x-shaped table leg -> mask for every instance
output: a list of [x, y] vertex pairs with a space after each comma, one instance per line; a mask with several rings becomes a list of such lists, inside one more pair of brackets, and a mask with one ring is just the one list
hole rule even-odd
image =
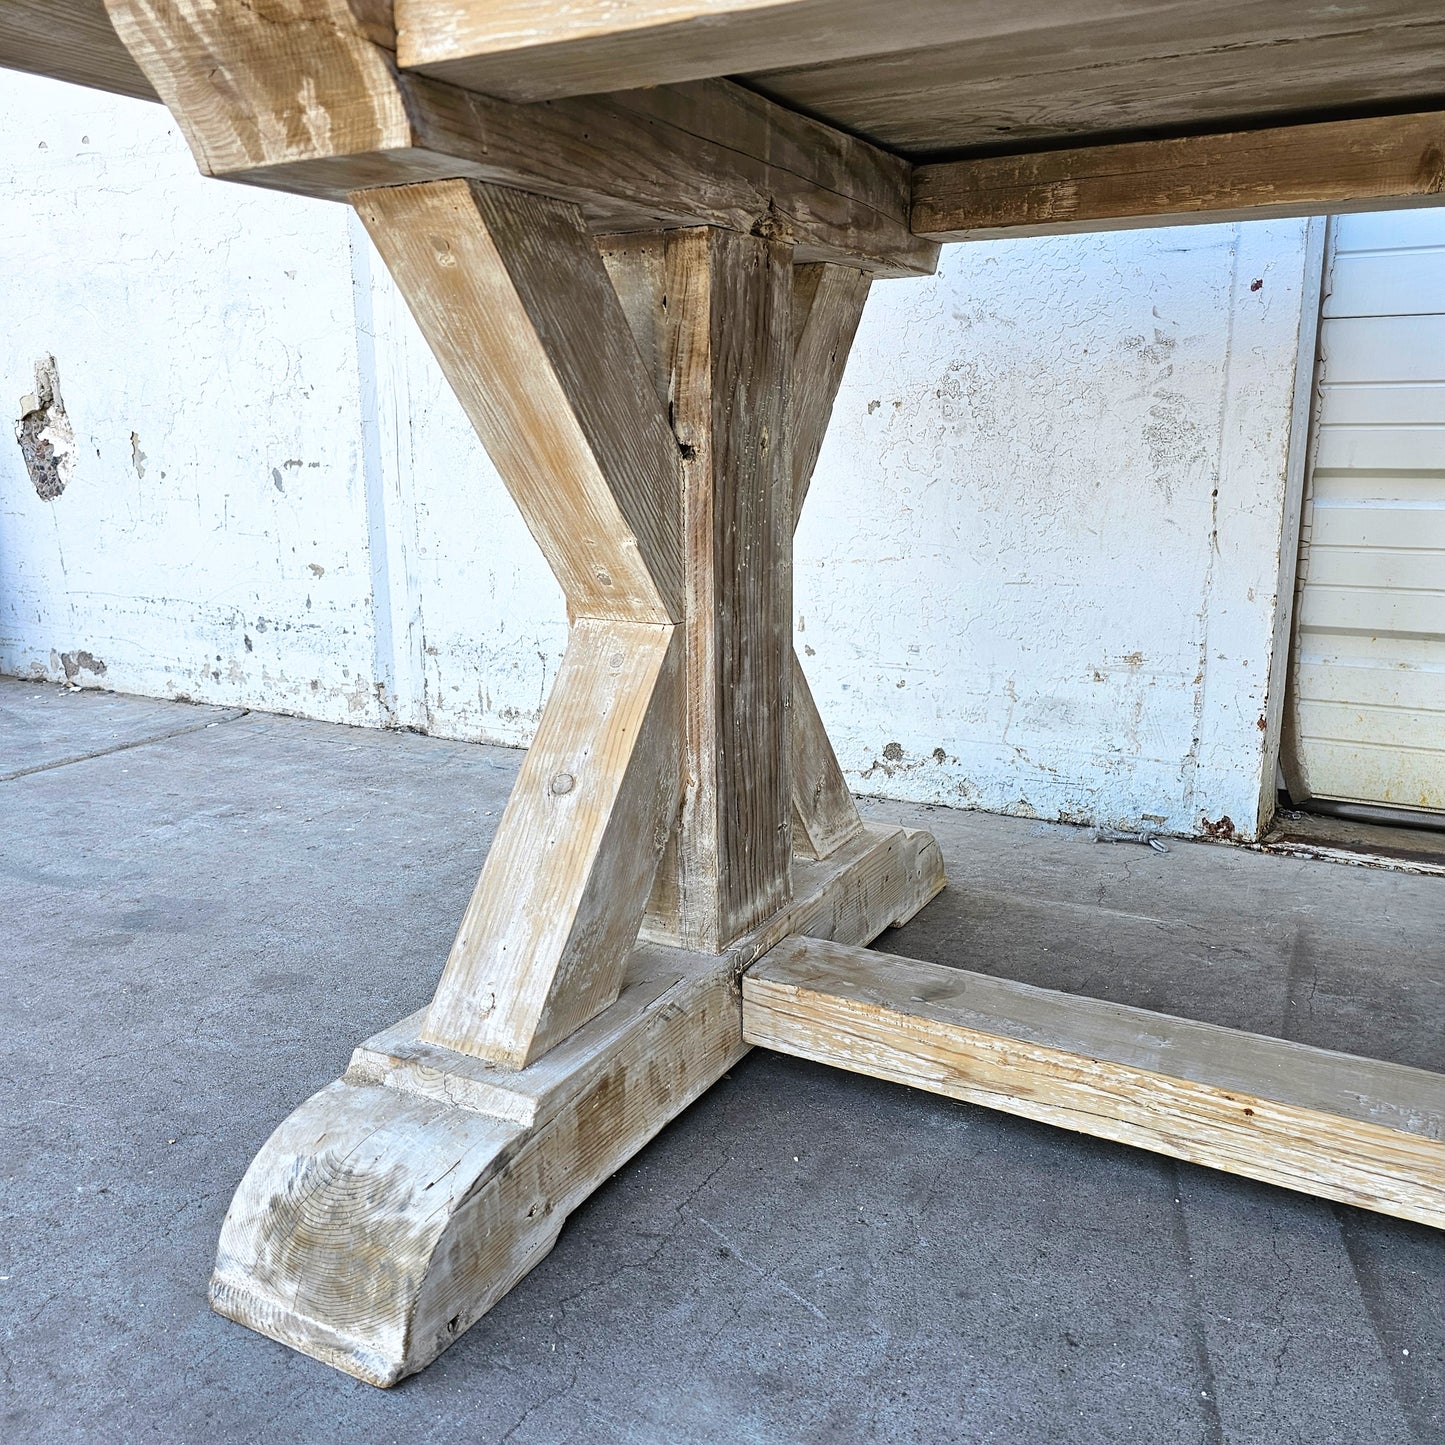
[[432, 1359], [547, 1252], [568, 1212], [743, 1053], [737, 977], [760, 954], [795, 932], [860, 943], [914, 912], [943, 886], [936, 846], [926, 834], [863, 827], [791, 651], [792, 529], [867, 289], [857, 273], [794, 265], [782, 242], [707, 227], [597, 243], [573, 205], [462, 180], [360, 192], [352, 199], [565, 591], [572, 628], [563, 664], [429, 1009], [362, 1046], [345, 1076], [302, 1106], [271, 1138], [241, 1184], [223, 1230], [212, 1295], [221, 1311], [373, 1382], [387, 1384]]

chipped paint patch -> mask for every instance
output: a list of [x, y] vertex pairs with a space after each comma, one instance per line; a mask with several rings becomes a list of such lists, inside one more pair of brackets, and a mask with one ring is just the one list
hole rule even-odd
[[66, 682], [74, 684], [78, 683], [81, 672], [87, 672], [96, 677], [103, 677], [107, 671], [107, 664], [87, 650], [66, 651], [62, 653], [51, 650], [52, 670], [63, 671]]
[[53, 501], [62, 495], [72, 476], [76, 449], [74, 435], [61, 398], [57, 363], [52, 355], [37, 361], [35, 368], [35, 390], [21, 399], [16, 436], [31, 481], [38, 496], [44, 501]]

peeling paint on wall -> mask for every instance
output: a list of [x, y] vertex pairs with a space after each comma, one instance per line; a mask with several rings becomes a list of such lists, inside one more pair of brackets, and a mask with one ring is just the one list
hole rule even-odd
[[74, 471], [75, 439], [61, 397], [57, 365], [54, 356], [47, 356], [35, 364], [34, 391], [21, 399], [16, 435], [29, 477], [36, 493], [42, 500], [51, 501], [62, 495]]
[[[0, 233], [0, 266], [27, 283], [0, 291], [0, 396], [33, 392], [28, 430], [63, 458], [34, 476], [20, 447], [0, 448], [0, 671], [90, 687], [297, 713], [372, 726], [383, 719], [372, 684], [372, 608], [357, 461], [362, 424], [345, 216], [295, 197], [205, 183], [164, 108], [7, 72], [0, 74], [0, 136], [7, 215]], [[100, 196], [105, 204], [76, 206], [75, 196]], [[289, 482], [283, 493], [273, 487], [272, 468]]]
[[90, 673], [95, 679], [106, 676], [107, 668], [105, 662], [84, 649], [60, 653], [52, 651], [52, 666], [62, 671], [67, 682], [75, 683], [82, 672]]

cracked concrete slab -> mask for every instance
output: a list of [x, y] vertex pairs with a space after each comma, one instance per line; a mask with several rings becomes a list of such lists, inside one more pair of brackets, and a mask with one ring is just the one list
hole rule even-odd
[[0, 680], [0, 781], [120, 749], [163, 736], [210, 726], [242, 716], [243, 710], [227, 710], [159, 700], [127, 697], [91, 689], [76, 690], [42, 681]]
[[[389, 1394], [369, 1388], [210, 1314], [205, 1287], [223, 1210], [255, 1148], [295, 1104], [339, 1072], [355, 1042], [423, 1003], [432, 989], [520, 759], [519, 752], [251, 714], [226, 721], [215, 711], [0, 681], [0, 774], [43, 747], [56, 764], [0, 784], [6, 949], [1, 951], [4, 1173], [0, 1188], [0, 1426], [7, 1441], [292, 1441], [299, 1437], [422, 1442], [1276, 1441], [1433, 1442], [1445, 1435], [1445, 1238], [1434, 1232], [758, 1050], [577, 1211], [553, 1254], [435, 1365]], [[879, 803], [870, 812], [922, 822], [939, 835], [955, 886], [911, 924], [879, 941], [887, 949], [1439, 1068], [1442, 1060], [1440, 881], [1192, 844], [1169, 853], [1094, 845], [1081, 829]]]

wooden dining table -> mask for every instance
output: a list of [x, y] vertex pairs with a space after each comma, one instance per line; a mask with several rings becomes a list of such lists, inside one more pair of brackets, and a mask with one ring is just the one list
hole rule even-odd
[[1437, 1227], [1445, 1225], [1445, 1076], [878, 953], [865, 945], [922, 909], [946, 884], [940, 850], [928, 833], [862, 822], [792, 647], [793, 534], [870, 286], [933, 273], [941, 243], [1424, 205], [1445, 200], [1445, 10], [1422, 0], [565, 0], [3, 0], [0, 64], [166, 104], [206, 175], [354, 206], [564, 591], [570, 632], [563, 664], [429, 1007], [360, 1044], [344, 1074], [283, 1121], [242, 1176], [221, 1233], [210, 1299], [220, 1313], [378, 1386], [423, 1368], [547, 1255], [569, 1213], [755, 1043]]

